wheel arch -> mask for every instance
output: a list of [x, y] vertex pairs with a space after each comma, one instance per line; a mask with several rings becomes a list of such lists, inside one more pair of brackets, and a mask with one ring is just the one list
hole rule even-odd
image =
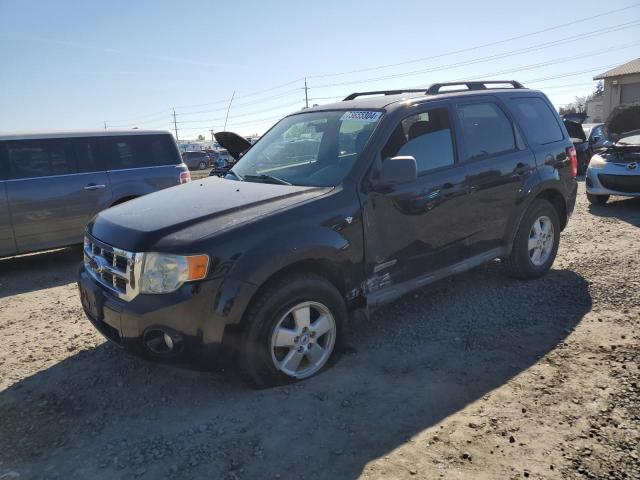
[[129, 195], [120, 198], [111, 203], [110, 207], [112, 207], [121, 204], [139, 197], [139, 195]]

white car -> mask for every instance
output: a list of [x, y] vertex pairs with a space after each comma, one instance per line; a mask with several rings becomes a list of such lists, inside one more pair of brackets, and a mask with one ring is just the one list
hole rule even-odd
[[588, 201], [593, 204], [605, 204], [611, 195], [634, 197], [640, 197], [640, 130], [635, 130], [621, 135], [615, 143], [592, 156], [587, 171], [585, 181]]

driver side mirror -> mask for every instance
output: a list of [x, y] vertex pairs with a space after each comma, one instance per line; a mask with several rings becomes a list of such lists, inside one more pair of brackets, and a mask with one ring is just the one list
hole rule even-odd
[[377, 185], [392, 185], [410, 182], [417, 179], [417, 166], [415, 158], [412, 156], [395, 156], [397, 157], [385, 158], [380, 169], [379, 177], [373, 182]]

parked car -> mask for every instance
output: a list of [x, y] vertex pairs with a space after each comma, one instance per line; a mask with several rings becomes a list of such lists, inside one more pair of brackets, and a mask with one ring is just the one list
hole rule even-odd
[[616, 142], [595, 154], [590, 161], [585, 181], [587, 197], [590, 203], [598, 205], [605, 204], [612, 195], [635, 197], [640, 196], [640, 130], [635, 130], [620, 135]]
[[[104, 336], [128, 350], [157, 360], [208, 359], [225, 352], [252, 384], [262, 387], [308, 378], [322, 370], [340, 352], [349, 316], [359, 311], [365, 314], [415, 289], [500, 257], [510, 275], [527, 280], [545, 275], [554, 261], [561, 234], [575, 206], [577, 157], [563, 123], [544, 94], [524, 88], [517, 82], [483, 82], [434, 85], [424, 90], [354, 93], [341, 102], [296, 112], [282, 119], [240, 158], [224, 179], [213, 177], [144, 197], [101, 213], [86, 228], [84, 263], [79, 273], [80, 294], [87, 317]], [[297, 142], [316, 142], [315, 154], [301, 159]]]
[[189, 151], [182, 153], [182, 160], [187, 166], [190, 170], [204, 170], [212, 166], [212, 162], [211, 157], [202, 151]]
[[590, 143], [591, 154], [601, 148], [608, 146], [611, 142], [608, 140], [606, 132], [604, 123], [583, 123], [582, 128], [585, 134], [586, 140]]
[[175, 142], [169, 132], [132, 130], [118, 131], [16, 134], [0, 136], [0, 257], [81, 243], [85, 225], [99, 211], [137, 197], [188, 181], [190, 177], [187, 168], [182, 162]]

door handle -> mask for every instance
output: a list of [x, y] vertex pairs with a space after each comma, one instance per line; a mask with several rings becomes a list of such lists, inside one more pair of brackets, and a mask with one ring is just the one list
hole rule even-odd
[[84, 190], [91, 191], [106, 188], [106, 185], [102, 184], [90, 184], [86, 186], [85, 185]]

